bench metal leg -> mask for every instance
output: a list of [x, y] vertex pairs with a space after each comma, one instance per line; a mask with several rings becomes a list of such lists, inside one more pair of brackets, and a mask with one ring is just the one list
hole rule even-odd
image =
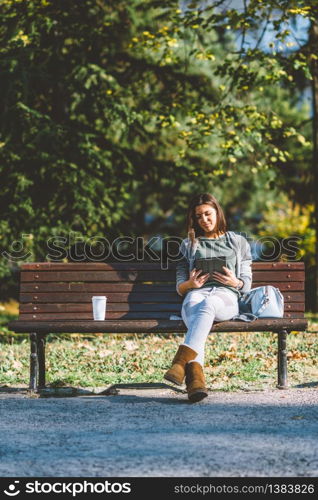
[[287, 337], [288, 333], [285, 329], [278, 333], [278, 351], [277, 355], [278, 369], [278, 380], [277, 389], [288, 389], [287, 376]]
[[45, 386], [45, 338], [45, 334], [37, 334], [37, 343], [38, 365], [38, 388], [44, 388]]
[[36, 391], [37, 389], [38, 371], [38, 359], [37, 338], [37, 334], [35, 333], [31, 333], [30, 336], [30, 344], [31, 349], [30, 356], [30, 382], [29, 387], [31, 391]]

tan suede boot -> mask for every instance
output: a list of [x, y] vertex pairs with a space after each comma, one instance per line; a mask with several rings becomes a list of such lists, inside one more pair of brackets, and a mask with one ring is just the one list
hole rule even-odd
[[186, 386], [188, 394], [188, 399], [192, 402], [197, 402], [203, 399], [208, 396], [208, 391], [205, 385], [205, 380], [202, 367], [200, 363], [194, 361], [186, 365]]
[[171, 368], [165, 373], [164, 377], [165, 379], [174, 383], [178, 385], [182, 385], [185, 375], [185, 367], [188, 362], [193, 359], [197, 356], [197, 352], [185, 345], [180, 345], [176, 354], [172, 362]]

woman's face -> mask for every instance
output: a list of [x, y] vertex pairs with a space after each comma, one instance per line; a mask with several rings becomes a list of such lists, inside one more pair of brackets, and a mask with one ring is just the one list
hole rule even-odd
[[216, 209], [209, 204], [203, 204], [195, 207], [195, 218], [198, 224], [205, 234], [205, 236], [211, 236], [215, 231], [217, 220], [217, 214]]

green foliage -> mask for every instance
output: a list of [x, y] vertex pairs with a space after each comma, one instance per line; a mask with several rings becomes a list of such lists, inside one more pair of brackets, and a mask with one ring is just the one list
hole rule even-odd
[[297, 260], [304, 260], [309, 266], [313, 266], [315, 262], [315, 234], [314, 229], [310, 225], [314, 209], [313, 205], [303, 206], [291, 202], [286, 195], [281, 195], [279, 199], [271, 202], [267, 202], [263, 214], [263, 219], [260, 225], [259, 235], [264, 236], [270, 236], [274, 234], [279, 238], [288, 238], [295, 236], [299, 238], [298, 245]]
[[[175, 225], [169, 230], [183, 236], [184, 209], [193, 190], [214, 191], [224, 204], [228, 215], [240, 225], [237, 215], [248, 215], [251, 231], [258, 232], [254, 219], [260, 215], [264, 201], [273, 197], [272, 190], [282, 188], [293, 194], [298, 193], [299, 179], [308, 178], [309, 200], [313, 197], [308, 170], [310, 129], [305, 124], [309, 110], [299, 106], [296, 82], [310, 77], [309, 64], [314, 56], [308, 48], [286, 54], [279, 49], [279, 44], [289, 43], [285, 22], [299, 16], [311, 19], [313, 2], [250, 0], [243, 11], [215, 8], [213, 3], [192, 2], [182, 12], [176, 0], [162, 2], [151, 0], [146, 5], [141, 0], [100, 2], [89, 0], [5, 0], [0, 4], [0, 89], [2, 97], [0, 105], [0, 175], [1, 189], [0, 250], [9, 251], [13, 240], [23, 240], [25, 251], [31, 260], [44, 259], [47, 253], [46, 240], [53, 236], [67, 237], [71, 231], [69, 246], [78, 235], [86, 239], [96, 236], [145, 235], [156, 233], [167, 216], [174, 213]], [[235, 38], [238, 33], [243, 41], [247, 32], [259, 35], [259, 26], [274, 11], [275, 38], [269, 52], [261, 51], [257, 43], [254, 48], [238, 47]], [[7, 260], [1, 260], [0, 272], [3, 277], [9, 275]], [[145, 212], [155, 216], [155, 223], [149, 226], [145, 221]]]

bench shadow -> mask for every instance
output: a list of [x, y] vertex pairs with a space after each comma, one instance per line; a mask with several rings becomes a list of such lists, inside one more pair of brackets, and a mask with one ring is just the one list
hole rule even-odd
[[[139, 395], [134, 394], [132, 395], [124, 394], [110, 400], [112, 404], [120, 404], [125, 405], [128, 403], [139, 403], [143, 404], [148, 403], [152, 403], [170, 405], [191, 405], [195, 404], [196, 407], [199, 403], [193, 403], [188, 400], [185, 393], [180, 395], [180, 397], [176, 398], [172, 397], [158, 396], [151, 396], [147, 395], [147, 396], [141, 394]], [[202, 401], [206, 403], [207, 398]]]
[[318, 387], [318, 381], [314, 381], [316, 382], [311, 382], [300, 384], [295, 385], [292, 387], [297, 388], [314, 388]]
[[28, 387], [14, 387], [3, 385], [5, 386], [0, 386], [0, 394], [25, 394], [29, 392], [29, 391]]
[[[111, 396], [120, 395], [121, 390], [125, 389], [140, 390], [147, 390], [166, 389], [174, 391], [176, 393], [184, 394], [185, 391], [172, 385], [164, 383], [120, 383], [116, 384], [112, 384], [102, 391], [98, 392], [70, 386], [54, 387], [46, 387], [38, 390], [37, 394], [39, 398], [43, 398], [58, 397], [62, 398], [71, 397], [81, 397], [85, 396], [90, 397]], [[125, 393], [121, 396], [127, 396]], [[158, 398], [149, 398], [153, 400]]]

